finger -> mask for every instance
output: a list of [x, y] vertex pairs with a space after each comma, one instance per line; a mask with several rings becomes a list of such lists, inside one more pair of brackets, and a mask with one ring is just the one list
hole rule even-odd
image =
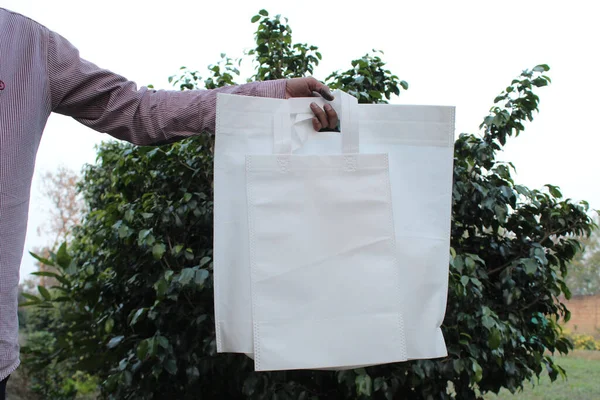
[[312, 92], [316, 92], [321, 96], [327, 100], [330, 101], [334, 99], [334, 97], [331, 92], [329, 88], [325, 85], [314, 78], [309, 80], [309, 88]]
[[328, 122], [328, 128], [333, 129], [337, 128], [338, 122], [338, 116], [336, 112], [331, 105], [327, 104], [324, 105], [324, 110], [327, 116]]
[[317, 117], [313, 117], [312, 119], [313, 129], [316, 131], [320, 131], [322, 128], [322, 126]]
[[316, 91], [317, 92], [325, 99], [329, 101], [330, 101], [334, 100], [334, 97], [328, 87], [324, 85], [319, 83], [319, 86]]
[[326, 128], [329, 127], [328, 117], [324, 110], [315, 103], [313, 101], [310, 106], [317, 119], [321, 126]]

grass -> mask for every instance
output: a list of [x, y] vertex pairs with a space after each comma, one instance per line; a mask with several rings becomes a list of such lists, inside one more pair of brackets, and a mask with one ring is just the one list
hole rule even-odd
[[572, 352], [568, 357], [556, 357], [557, 363], [567, 371], [567, 381], [559, 377], [554, 383], [551, 383], [549, 377], [545, 375], [541, 377], [540, 382], [533, 386], [529, 383], [524, 385], [524, 390], [514, 395], [507, 391], [502, 390], [499, 395], [489, 394], [484, 397], [487, 400], [589, 400], [600, 399], [600, 351], [592, 351], [579, 350]]

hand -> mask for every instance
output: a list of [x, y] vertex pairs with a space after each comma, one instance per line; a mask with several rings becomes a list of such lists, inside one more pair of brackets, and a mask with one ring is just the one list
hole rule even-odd
[[[334, 99], [328, 87], [314, 78], [309, 77], [303, 78], [294, 78], [286, 81], [286, 89], [285, 98], [298, 97], [310, 97], [321, 96], [326, 100], [330, 101]], [[328, 103], [322, 108], [315, 103], [311, 103], [311, 109], [315, 115], [312, 120], [313, 128], [317, 131], [327, 131], [336, 130], [338, 123], [338, 116], [334, 109]]]

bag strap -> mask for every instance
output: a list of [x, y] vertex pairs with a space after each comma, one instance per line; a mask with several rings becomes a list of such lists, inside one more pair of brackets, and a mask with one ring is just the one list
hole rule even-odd
[[358, 107], [358, 102], [356, 98], [342, 91], [337, 91], [336, 96], [339, 96], [341, 103], [340, 111], [341, 115], [340, 121], [341, 121], [342, 147], [342, 151], [344, 154], [359, 153], [359, 130]]
[[290, 113], [290, 103], [287, 101], [281, 101], [279, 107], [273, 116], [273, 125], [274, 141], [273, 154], [291, 154], [292, 150], [292, 143], [291, 139], [292, 127]]
[[[342, 91], [337, 90], [333, 92], [335, 98], [332, 102], [328, 102], [319, 97], [309, 98], [294, 98], [282, 101], [280, 106], [273, 115], [273, 123], [274, 143], [273, 154], [291, 154], [292, 150], [292, 137], [293, 125], [291, 121], [302, 121], [308, 119], [312, 119], [314, 115], [310, 108], [310, 104], [314, 102], [321, 107], [328, 103], [335, 109], [340, 119], [341, 151], [345, 154], [359, 153], [359, 137], [358, 102], [356, 98]], [[312, 124], [309, 124], [310, 128], [304, 128], [312, 130]]]

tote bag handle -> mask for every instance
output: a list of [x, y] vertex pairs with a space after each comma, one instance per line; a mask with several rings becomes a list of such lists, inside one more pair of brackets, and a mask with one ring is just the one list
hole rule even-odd
[[[358, 102], [356, 98], [342, 91], [337, 90], [333, 93], [335, 98], [332, 102], [328, 102], [323, 99], [318, 97], [312, 98], [296, 98], [285, 100], [275, 114], [273, 120], [274, 144], [274, 154], [292, 154], [292, 137], [293, 125], [292, 120], [302, 120], [311, 119], [314, 115], [310, 108], [310, 104], [314, 102], [321, 107], [328, 103], [332, 106], [337, 113], [341, 123], [341, 150], [343, 154], [351, 154], [359, 152], [359, 139]], [[323, 134], [315, 132], [314, 134]]]

